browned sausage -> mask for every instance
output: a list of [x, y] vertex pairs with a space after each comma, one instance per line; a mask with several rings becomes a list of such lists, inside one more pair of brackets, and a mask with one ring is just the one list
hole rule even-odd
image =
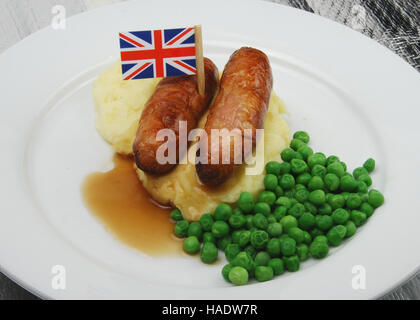
[[[226, 181], [233, 172], [235, 164], [240, 163], [249, 156], [250, 152], [244, 154], [244, 129], [252, 129], [252, 148], [256, 145], [255, 129], [262, 129], [269, 102], [273, 82], [270, 64], [267, 56], [262, 52], [253, 48], [243, 47], [233, 53], [225, 67], [220, 83], [220, 90], [212, 105], [204, 128], [208, 137], [208, 141], [200, 140], [197, 151], [197, 158], [202, 151], [207, 155], [207, 164], [198, 162], [195, 168], [201, 181], [208, 186], [217, 186]], [[230, 139], [230, 158], [227, 163], [222, 164], [222, 140], [220, 139], [218, 153], [212, 160], [219, 158], [219, 164], [212, 164], [211, 151], [211, 129], [224, 129], [230, 130], [237, 129], [239, 137], [242, 141], [242, 152], [235, 159], [233, 146], [234, 138]]]
[[176, 159], [179, 159], [179, 121], [187, 121], [187, 132], [195, 128], [199, 120], [208, 107], [217, 89], [218, 81], [218, 69], [210, 59], [204, 58], [205, 80], [205, 95], [201, 96], [198, 92], [196, 75], [180, 76], [163, 78], [157, 86], [153, 94], [146, 104], [141, 116], [133, 147], [135, 162], [140, 169], [148, 173], [159, 175], [165, 174], [175, 167], [177, 163], [172, 163], [160, 164], [156, 157], [156, 152], [160, 146], [167, 141], [157, 141], [156, 136], [161, 129], [168, 129], [173, 130], [176, 136], [176, 141], [172, 141], [167, 143], [176, 143]]

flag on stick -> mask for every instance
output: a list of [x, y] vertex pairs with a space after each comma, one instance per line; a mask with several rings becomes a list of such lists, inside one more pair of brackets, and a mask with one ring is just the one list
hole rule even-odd
[[200, 94], [204, 95], [204, 69], [201, 32], [201, 26], [183, 28], [125, 32], [119, 32], [119, 37], [123, 80], [133, 80], [138, 79], [162, 77], [197, 74], [197, 81]]

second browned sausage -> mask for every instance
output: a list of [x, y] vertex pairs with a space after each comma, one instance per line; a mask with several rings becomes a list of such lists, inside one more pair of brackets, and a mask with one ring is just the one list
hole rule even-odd
[[[252, 148], [256, 145], [255, 129], [263, 129], [266, 112], [268, 108], [273, 82], [271, 68], [268, 58], [262, 51], [248, 47], [243, 47], [233, 53], [225, 67], [220, 83], [220, 90], [211, 107], [204, 130], [207, 134], [208, 140], [200, 139], [197, 152], [197, 157], [204, 151], [208, 163], [196, 163], [196, 171], [202, 183], [208, 186], [216, 186], [222, 184], [232, 175], [235, 164], [243, 162], [249, 155], [244, 153], [244, 129], [252, 129]], [[218, 141], [219, 148], [218, 152], [212, 160], [211, 146], [218, 143], [211, 140], [211, 129], [226, 129], [233, 132], [236, 128], [236, 134], [242, 141], [242, 152], [235, 159], [233, 137], [230, 141], [230, 153], [228, 163], [222, 163], [222, 140]], [[213, 163], [218, 158], [219, 164]]]
[[166, 141], [157, 141], [156, 137], [159, 131], [163, 129], [171, 129], [175, 134], [175, 141], [167, 142], [175, 144], [176, 154], [176, 159], [180, 158], [179, 151], [179, 121], [186, 121], [187, 125], [187, 133], [196, 127], [199, 120], [207, 109], [217, 89], [218, 81], [218, 69], [210, 59], [204, 57], [205, 81], [205, 95], [201, 96], [198, 91], [197, 86], [197, 79], [196, 75], [170, 77], [162, 79], [157, 86], [153, 94], [148, 101], [145, 106], [141, 116], [133, 147], [134, 158], [139, 169], [151, 174], [160, 175], [170, 172], [177, 164], [173, 163], [160, 164], [156, 156], [157, 150]]

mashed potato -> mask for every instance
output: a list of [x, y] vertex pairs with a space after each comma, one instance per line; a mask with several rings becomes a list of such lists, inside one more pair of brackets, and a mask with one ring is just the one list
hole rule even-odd
[[98, 131], [105, 140], [110, 143], [112, 148], [117, 152], [123, 154], [132, 154], [132, 147], [137, 129], [141, 113], [145, 104], [153, 92], [160, 79], [150, 79], [123, 81], [121, 78], [121, 63], [118, 61], [102, 73], [93, 84], [93, 95], [97, 110], [96, 125]]
[[[223, 202], [235, 205], [242, 191], [248, 191], [256, 197], [264, 188], [263, 183], [264, 175], [245, 175], [245, 169], [252, 166], [247, 164], [237, 167], [233, 175], [220, 187], [216, 189], [209, 189], [200, 183], [197, 177], [194, 163], [180, 164], [168, 174], [158, 177], [150, 175], [136, 168], [138, 176], [146, 189], [156, 201], [179, 208], [186, 220], [198, 220], [202, 214], [213, 211], [217, 205]], [[96, 125], [99, 132], [111, 145], [115, 151], [126, 154], [132, 153], [132, 144], [134, 140], [138, 122], [143, 106], [153, 92], [158, 80], [138, 80], [122, 81], [119, 64], [117, 63], [101, 74], [94, 84], [93, 94], [97, 107], [97, 116]], [[264, 150], [262, 144], [258, 144], [256, 152], [260, 154], [264, 152], [264, 163], [275, 160], [281, 162], [280, 153], [289, 144], [289, 128], [281, 115], [285, 110], [279, 98], [273, 92], [264, 125]], [[199, 121], [199, 128], [204, 127], [207, 114]], [[194, 142], [189, 148], [188, 152], [195, 154], [196, 145]]]

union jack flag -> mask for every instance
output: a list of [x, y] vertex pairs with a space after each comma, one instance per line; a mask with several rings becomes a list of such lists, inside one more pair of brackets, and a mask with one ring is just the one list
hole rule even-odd
[[196, 74], [195, 32], [193, 27], [185, 28], [157, 30], [125, 32], [120, 32], [119, 34], [123, 80], [128, 80], [161, 77]]

